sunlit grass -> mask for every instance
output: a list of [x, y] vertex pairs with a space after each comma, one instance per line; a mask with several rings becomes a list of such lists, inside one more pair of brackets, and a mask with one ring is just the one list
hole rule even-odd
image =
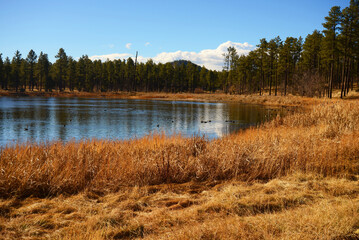
[[29, 96], [52, 97], [70, 97], [93, 98], [102, 98], [125, 99], [147, 99], [170, 100], [200, 101], [224, 102], [222, 101], [241, 103], [258, 104], [276, 106], [305, 106], [319, 103], [324, 99], [303, 97], [290, 95], [284, 96], [275, 96], [273, 95], [269, 96], [267, 92], [261, 96], [259, 94], [239, 95], [234, 95], [222, 93], [177, 93], [155, 92], [90, 92], [68, 91], [60, 92], [56, 91], [50, 92], [27, 91], [24, 93], [15, 92], [0, 90], [0, 96]]
[[0, 151], [0, 237], [10, 238], [31, 237], [67, 239], [108, 239], [135, 238], [162, 239], [337, 239], [355, 235], [359, 227], [359, 188], [357, 184], [359, 169], [359, 104], [355, 101], [321, 101], [321, 103], [304, 111], [299, 111], [283, 118], [279, 117], [257, 128], [253, 128], [215, 140], [209, 140], [199, 137], [186, 138], [179, 136], [166, 137], [160, 134], [127, 141], [93, 140], [74, 141], [66, 143], [54, 142], [47, 144], [24, 144], [8, 146]]
[[169, 183], [182, 183], [192, 181], [225, 180], [235, 179], [244, 181], [253, 180], [268, 180], [297, 171], [317, 173], [327, 176], [338, 176], [342, 177], [357, 173], [358, 169], [359, 135], [359, 108], [357, 103], [325, 102], [306, 112], [294, 114], [283, 119], [279, 117], [260, 128], [254, 128], [216, 140], [209, 140], [199, 137], [186, 138], [179, 136], [167, 137], [163, 135], [156, 135], [128, 141], [96, 140], [85, 140], [77, 142], [53, 142], [49, 144], [22, 144], [3, 148], [1, 152], [0, 167], [1, 171], [0, 180], [1, 197], [18, 196], [53, 196], [64, 193], [73, 194], [89, 189], [100, 189], [104, 191], [115, 192], [123, 186], [139, 186]]

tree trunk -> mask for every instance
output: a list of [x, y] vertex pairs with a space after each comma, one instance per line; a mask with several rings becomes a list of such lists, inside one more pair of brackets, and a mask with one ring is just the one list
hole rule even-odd
[[346, 64], [346, 57], [345, 55], [344, 60], [342, 68], [342, 74], [341, 79], [342, 77], [341, 84], [341, 97], [342, 99], [345, 95], [346, 85], [345, 73], [346, 69], [345, 70]]
[[277, 96], [278, 86], [278, 73], [276, 69], [275, 74], [275, 90], [274, 95]]
[[348, 63], [348, 65], [346, 71], [346, 90], [345, 88], [346, 92], [346, 95], [348, 95], [350, 88], [350, 74], [351, 62], [349, 58]]
[[331, 63], [331, 70], [329, 80], [328, 93], [328, 97], [331, 98], [332, 98], [332, 89], [334, 70], [334, 63]]
[[286, 70], [285, 79], [285, 83], [284, 96], [286, 96], [287, 87], [288, 77], [288, 70]]

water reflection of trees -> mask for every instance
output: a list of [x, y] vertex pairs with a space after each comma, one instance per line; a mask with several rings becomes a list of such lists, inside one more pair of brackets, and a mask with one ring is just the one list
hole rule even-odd
[[[214, 103], [180, 102], [141, 100], [87, 99], [48, 99], [26, 99], [26, 104], [21, 105], [21, 102], [14, 102], [15, 106], [10, 108], [0, 108], [0, 117], [1, 121], [0, 132], [3, 140], [16, 139], [22, 141], [32, 139], [39, 141], [53, 140], [60, 139], [66, 141], [71, 139], [92, 138], [106, 138], [125, 139], [147, 135], [151, 133], [164, 131], [168, 134], [179, 133], [185, 136], [190, 136], [194, 134], [206, 134], [209, 138], [219, 137], [246, 127], [257, 124], [276, 115], [276, 111], [253, 105]], [[23, 130], [28, 127], [28, 131]]]

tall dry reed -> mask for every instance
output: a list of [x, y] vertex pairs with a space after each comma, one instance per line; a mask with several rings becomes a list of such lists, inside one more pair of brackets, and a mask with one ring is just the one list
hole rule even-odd
[[327, 102], [320, 104], [305, 112], [293, 114], [283, 118], [279, 117], [259, 128], [253, 128], [215, 140], [209, 140], [200, 137], [184, 138], [180, 136], [167, 137], [163, 135], [156, 135], [128, 141], [94, 140], [73, 141], [68, 143], [56, 142], [48, 144], [23, 144], [4, 147], [0, 153], [0, 197], [4, 198], [14, 196], [26, 197], [31, 195], [41, 197], [63, 194], [73, 194], [89, 189], [104, 192], [114, 192], [126, 186], [138, 186], [167, 183], [180, 183], [194, 181], [239, 179], [244, 181], [253, 180], [267, 180], [298, 171], [315, 173], [330, 176], [349, 177], [359, 172], [359, 105], [355, 102]]

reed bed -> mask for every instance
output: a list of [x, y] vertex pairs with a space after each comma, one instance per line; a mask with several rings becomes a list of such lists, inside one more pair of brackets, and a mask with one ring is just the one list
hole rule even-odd
[[160, 134], [126, 141], [90, 140], [36, 144], [22, 144], [6, 146], [0, 150], [0, 239], [180, 239], [333, 239], [359, 239], [359, 104], [355, 101], [323, 101], [311, 108], [283, 117], [278, 117], [263, 125], [215, 140], [199, 137], [185, 138], [178, 135], [170, 137]]
[[180, 136], [155, 135], [126, 141], [92, 140], [73, 141], [68, 143], [56, 142], [45, 144], [22, 144], [4, 147], [0, 153], [0, 198], [16, 196], [25, 197], [32, 196], [43, 197], [64, 194], [74, 194], [87, 190], [100, 191], [106, 193], [119, 191], [122, 187], [153, 185], [171, 183], [183, 183], [193, 181], [237, 180], [244, 181], [262, 180], [266, 181], [299, 171], [305, 173], [315, 173], [327, 176], [351, 178], [359, 173], [359, 105], [355, 102], [334, 102], [328, 101], [316, 106], [309, 110], [282, 118], [278, 116], [276, 119], [258, 128], [252, 128], [245, 131], [215, 140], [208, 140], [203, 137], [184, 138]]

